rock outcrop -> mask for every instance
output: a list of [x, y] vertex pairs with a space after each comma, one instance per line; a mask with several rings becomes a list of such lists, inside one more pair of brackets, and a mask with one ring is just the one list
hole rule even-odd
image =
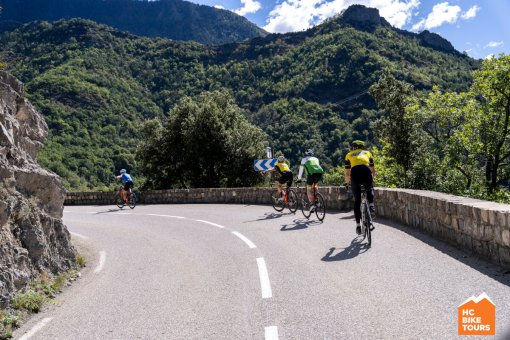
[[362, 5], [352, 5], [342, 12], [341, 16], [341, 21], [361, 30], [372, 31], [378, 26], [385, 26], [390, 27], [391, 25], [384, 18], [380, 16], [378, 9], [366, 7]]
[[47, 136], [48, 128], [42, 117], [24, 97], [22, 83], [0, 70], [0, 307], [4, 307], [13, 293], [24, 287], [43, 272], [55, 274], [69, 269], [75, 265], [75, 250], [71, 243], [69, 233], [62, 221], [63, 204], [65, 196], [65, 190], [58, 176], [43, 169], [36, 163], [36, 156]]
[[443, 38], [439, 35], [435, 33], [430, 32], [426, 30], [417, 35], [420, 41], [423, 46], [430, 47], [437, 50], [445, 52], [455, 52], [455, 49], [451, 43], [447, 40]]

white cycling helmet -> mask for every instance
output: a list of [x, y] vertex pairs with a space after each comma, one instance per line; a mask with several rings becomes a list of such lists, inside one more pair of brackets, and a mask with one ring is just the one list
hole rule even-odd
[[282, 155], [283, 156], [279, 156], [277, 159], [278, 163], [279, 161], [280, 163], [285, 161], [285, 157]]
[[126, 172], [126, 170], [125, 169], [121, 169], [120, 172], [121, 174], [125, 174]]
[[314, 154], [314, 149], [312, 148], [308, 149], [307, 149], [305, 153], [305, 155], [309, 156], [313, 156]]

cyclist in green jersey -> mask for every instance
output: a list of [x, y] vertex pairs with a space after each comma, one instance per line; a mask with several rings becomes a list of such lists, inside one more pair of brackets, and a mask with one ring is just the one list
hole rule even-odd
[[302, 159], [298, 175], [298, 180], [300, 180], [303, 174], [303, 170], [305, 170], [307, 174], [307, 178], [306, 182], [307, 186], [307, 192], [308, 198], [311, 204], [310, 209], [311, 212], [315, 211], [315, 206], [313, 190], [318, 188], [318, 182], [322, 179], [324, 171], [320, 165], [318, 159], [314, 155], [314, 149], [308, 149], [305, 153], [305, 157]]

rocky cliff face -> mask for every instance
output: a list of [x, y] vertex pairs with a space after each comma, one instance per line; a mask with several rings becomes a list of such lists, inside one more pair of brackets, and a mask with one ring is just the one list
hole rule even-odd
[[75, 251], [70, 241], [70, 235], [62, 221], [63, 202], [65, 197], [65, 191], [59, 177], [42, 169], [36, 162], [36, 154], [40, 150], [47, 135], [48, 128], [42, 117], [23, 96], [23, 85], [16, 79], [0, 70], [0, 307], [5, 306], [12, 294], [17, 290], [25, 287], [30, 280], [38, 277], [41, 272], [55, 273], [69, 269], [75, 265]]
[[425, 30], [418, 35], [420, 41], [422, 45], [436, 49], [445, 52], [454, 52], [455, 50], [452, 44], [447, 40], [443, 38], [439, 35]]

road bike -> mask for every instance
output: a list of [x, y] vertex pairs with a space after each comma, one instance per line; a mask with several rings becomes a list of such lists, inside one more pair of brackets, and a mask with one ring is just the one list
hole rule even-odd
[[367, 241], [368, 246], [371, 246], [371, 232], [373, 229], [373, 220], [370, 212], [368, 199], [367, 198], [367, 191], [364, 185], [361, 185], [361, 233]]
[[[312, 185], [315, 208], [315, 213], [318, 220], [322, 222], [324, 220], [326, 213], [326, 205], [325, 200], [321, 193], [318, 190], [318, 184]], [[310, 203], [305, 185], [305, 192], [301, 194], [300, 199], [300, 204], [302, 213], [305, 218], [309, 219], [309, 218], [313, 212], [310, 210], [311, 206], [311, 201]]]
[[132, 209], [134, 209], [136, 205], [136, 199], [137, 201], [136, 194], [133, 192], [126, 192], [126, 191], [122, 185], [121, 185], [117, 191], [115, 193], [114, 200], [114, 204], [118, 206], [121, 210], [124, 206], [128, 206]]
[[271, 189], [270, 196], [271, 203], [274, 209], [279, 212], [283, 211], [286, 207], [293, 213], [297, 212], [298, 206], [298, 198], [296, 193], [293, 189], [289, 187], [283, 188], [279, 195], [278, 192], [278, 188], [274, 186], [274, 184], [278, 185], [278, 182], [273, 180], [273, 175], [271, 172], [270, 189]]

